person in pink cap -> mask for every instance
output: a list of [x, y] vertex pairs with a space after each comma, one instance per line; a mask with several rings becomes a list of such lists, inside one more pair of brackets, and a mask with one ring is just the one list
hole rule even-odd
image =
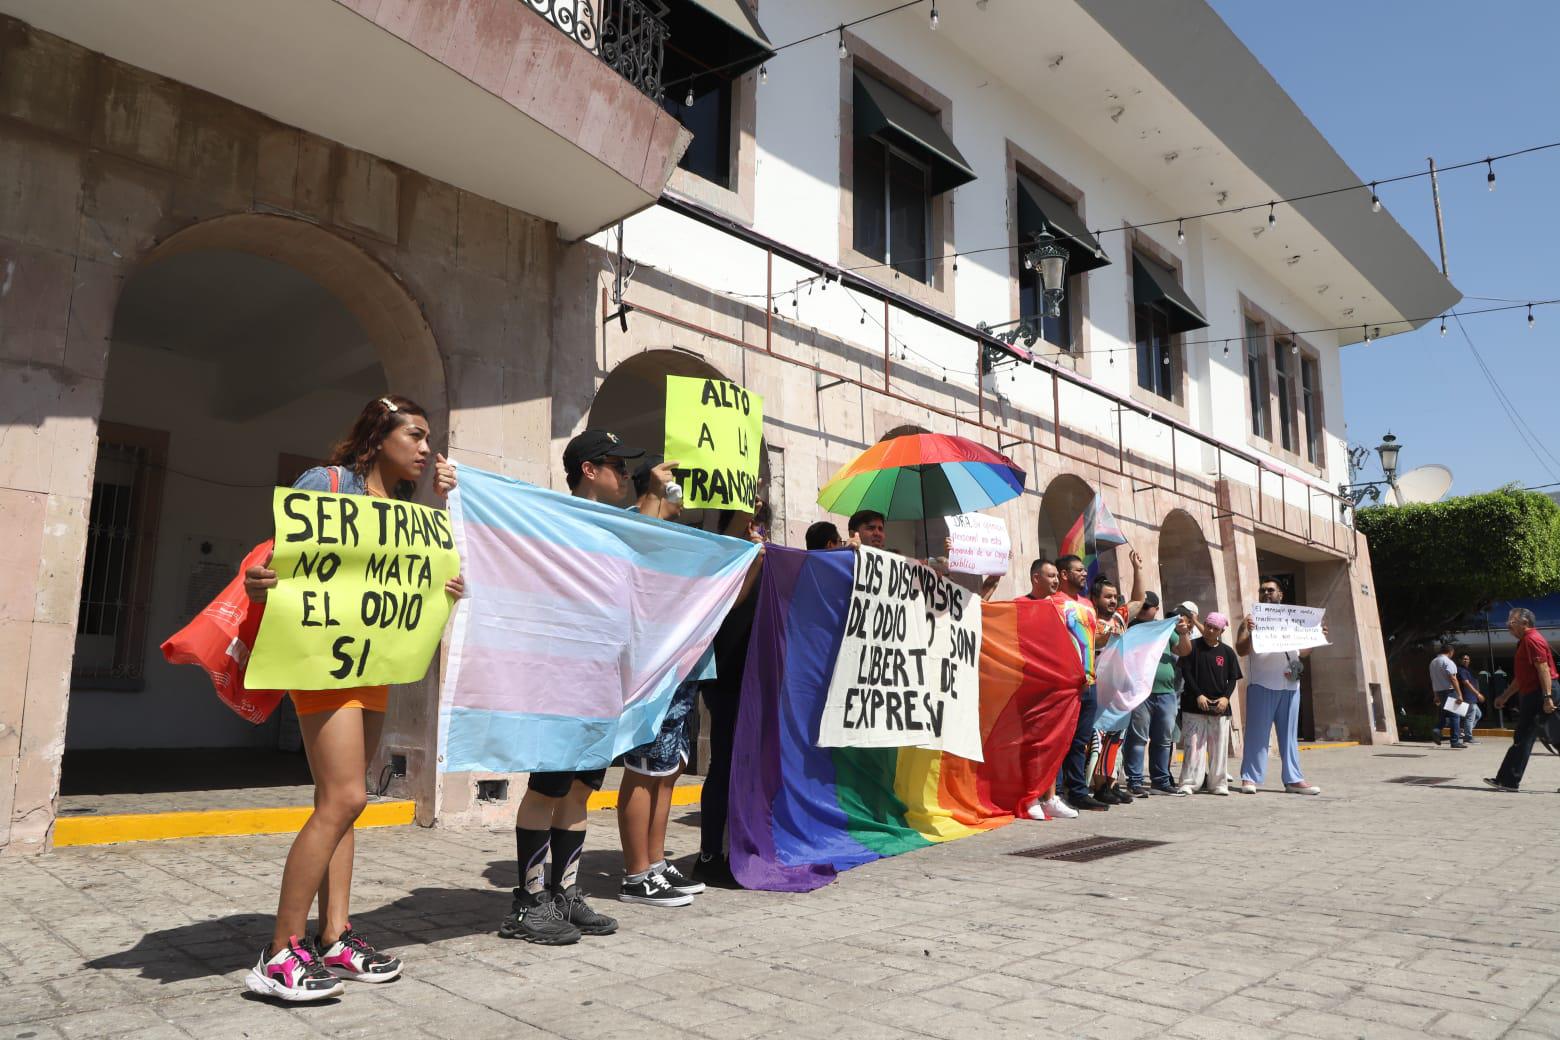
[[1210, 612], [1203, 619], [1201, 638], [1195, 641], [1189, 654], [1180, 660], [1185, 687], [1182, 698], [1183, 761], [1178, 788], [1188, 794], [1203, 788], [1216, 795], [1229, 795], [1226, 777], [1228, 737], [1233, 693], [1242, 674], [1235, 651], [1221, 640], [1229, 623], [1228, 618], [1220, 612]]

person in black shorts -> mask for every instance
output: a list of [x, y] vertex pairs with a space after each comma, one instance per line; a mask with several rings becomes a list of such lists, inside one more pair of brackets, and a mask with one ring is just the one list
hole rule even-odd
[[[606, 935], [617, 931], [617, 921], [593, 911], [578, 889], [578, 869], [586, 835], [587, 805], [591, 792], [600, 789], [606, 776], [605, 769], [532, 773], [517, 813], [516, 829], [519, 887], [515, 890], [512, 911], [498, 931], [502, 938], [521, 938], [541, 945], [565, 945], [577, 942], [582, 935]], [[643, 450], [626, 447], [614, 433], [589, 428], [571, 440], [562, 454], [567, 483], [572, 495], [605, 504], [630, 506], [633, 486], [625, 461], [643, 456]], [[637, 508], [646, 515], [660, 517], [665, 506], [665, 489], [678, 462], [668, 460], [653, 468], [646, 493], [638, 499]]]

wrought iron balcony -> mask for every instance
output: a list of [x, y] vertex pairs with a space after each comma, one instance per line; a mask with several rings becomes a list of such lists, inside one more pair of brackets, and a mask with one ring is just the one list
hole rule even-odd
[[598, 57], [650, 98], [660, 101], [664, 91], [662, 75], [665, 42], [668, 34], [666, 19], [669, 8], [659, 0], [524, 0], [529, 6], [565, 34]]

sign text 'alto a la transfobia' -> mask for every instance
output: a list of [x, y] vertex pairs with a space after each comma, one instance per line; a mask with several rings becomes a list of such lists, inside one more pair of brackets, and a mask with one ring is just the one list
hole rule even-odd
[[275, 543], [271, 566], [278, 576], [277, 586], [270, 591], [245, 680], [254, 689], [326, 690], [414, 682], [426, 675], [452, 607], [444, 584], [461, 572], [448, 512], [394, 499], [276, 488], [273, 503]]
[[713, 378], [667, 376], [665, 457], [679, 463], [677, 474], [683, 486], [685, 505], [689, 508], [716, 508], [752, 511], [756, 500], [763, 421], [763, 398], [732, 382]]

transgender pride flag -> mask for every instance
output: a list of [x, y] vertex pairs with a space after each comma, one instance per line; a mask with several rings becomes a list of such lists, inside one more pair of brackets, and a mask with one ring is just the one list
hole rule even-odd
[[758, 550], [756, 545], [563, 494], [464, 465], [449, 501], [467, 592], [457, 609], [440, 707], [439, 771], [535, 772], [600, 768], [656, 735], [674, 688], [695, 668], [730, 607]]
[[1096, 671], [1097, 716], [1094, 728], [1101, 733], [1113, 733], [1124, 728], [1133, 710], [1147, 699], [1151, 692], [1155, 674], [1178, 622], [1175, 617], [1132, 625], [1124, 634], [1112, 637], [1098, 656]]

